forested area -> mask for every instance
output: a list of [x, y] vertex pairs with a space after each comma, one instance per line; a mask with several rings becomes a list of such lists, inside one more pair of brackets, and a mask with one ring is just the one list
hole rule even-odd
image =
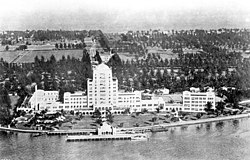
[[195, 29], [197, 30], [181, 30], [179, 31], [173, 30], [166, 32], [161, 31], [157, 30], [145, 31], [135, 31], [137, 32], [130, 31], [126, 33], [118, 34], [108, 34], [108, 39], [112, 40], [109, 45], [118, 52], [128, 52], [132, 54], [142, 54], [147, 51], [147, 47], [158, 47], [162, 49], [171, 49], [175, 53], [182, 53], [184, 48], [193, 49], [202, 49], [203, 51], [210, 52], [214, 46], [215, 47], [221, 49], [232, 50], [236, 50], [240, 49], [244, 50], [248, 49], [248, 45], [250, 42], [250, 34], [249, 30], [245, 29], [229, 29], [207, 30], [201, 30]]
[[[101, 47], [105, 50], [109, 50], [109, 46], [107, 38], [106, 38], [101, 30], [88, 30], [90, 31], [84, 30], [76, 30], [72, 31], [60, 30], [27, 30], [25, 31], [6, 31], [5, 34], [0, 34], [1, 44], [4, 45], [11, 45], [17, 43], [21, 41], [26, 42], [27, 45], [32, 44], [38, 42], [46, 42], [44, 41], [57, 42], [54, 47], [57, 49], [82, 49], [85, 47], [84, 40], [85, 37], [93, 37], [100, 43]], [[65, 40], [70, 41], [80, 40], [83, 43], [76, 43], [78, 44], [70, 43], [66, 43]]]

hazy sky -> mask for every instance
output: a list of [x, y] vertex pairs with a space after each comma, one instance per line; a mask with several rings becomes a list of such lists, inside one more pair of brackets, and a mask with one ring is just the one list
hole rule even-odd
[[156, 29], [168, 30], [171, 29], [184, 29], [203, 28], [203, 29], [228, 27], [232, 28], [236, 27], [241, 28], [250, 28], [250, 0], [0, 0], [0, 30], [15, 30], [38, 29], [61, 29], [65, 30], [84, 29], [100, 29], [106, 32], [117, 32], [129, 30]]

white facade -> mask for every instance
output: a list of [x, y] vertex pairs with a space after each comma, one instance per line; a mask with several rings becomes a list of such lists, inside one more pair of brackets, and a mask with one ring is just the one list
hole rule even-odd
[[172, 111], [174, 108], [176, 111], [193, 112], [204, 112], [207, 102], [211, 102], [213, 110], [215, 107], [215, 93], [211, 90], [208, 92], [198, 92], [197, 90], [193, 90], [194, 92], [184, 91], [183, 94], [168, 94], [170, 90], [164, 89], [161, 94], [156, 96], [151, 96], [147, 99], [143, 99], [141, 91], [129, 92], [118, 92], [118, 80], [112, 77], [112, 70], [106, 65], [102, 63], [102, 64], [93, 67], [93, 79], [88, 79], [87, 84], [87, 96], [84, 92], [80, 92], [70, 93], [68, 92], [64, 93], [64, 103], [58, 102], [59, 92], [57, 91], [52, 91], [36, 90], [32, 97], [29, 100], [27, 107], [21, 110], [28, 110], [39, 111], [47, 109], [50, 112], [56, 112], [61, 110], [70, 111], [77, 111], [82, 112], [86, 115], [92, 115], [95, 109], [99, 109], [103, 114], [107, 109], [111, 110], [115, 114], [122, 114], [125, 109], [129, 109], [131, 113], [134, 112], [140, 112], [146, 109], [147, 111], [151, 112], [156, 111], [158, 107], [162, 111]]
[[211, 102], [213, 110], [214, 108], [215, 110], [215, 93], [210, 91], [211, 92], [194, 92], [184, 91], [183, 94], [183, 111], [190, 112], [204, 112], [204, 108], [206, 108], [207, 103], [210, 102]]
[[87, 105], [87, 96], [83, 93], [85, 92], [77, 92], [73, 93], [67, 92], [65, 93], [64, 94], [64, 104], [63, 109], [67, 111], [68, 110], [72, 110], [76, 111], [83, 110], [87, 110], [89, 109]]
[[104, 110], [108, 109], [113, 110], [113, 106], [117, 106], [117, 101], [118, 85], [118, 81], [117, 79], [112, 77], [112, 72], [110, 68], [106, 65], [102, 63], [102, 64], [93, 67], [93, 79], [88, 79], [87, 86], [88, 84], [88, 94], [87, 92], [88, 98], [88, 106], [91, 107], [93, 106], [94, 111], [96, 108], [100, 110]]
[[141, 92], [137, 91], [133, 92], [130, 92], [118, 93], [118, 103], [117, 107], [113, 108], [116, 110], [124, 110], [128, 108], [130, 109], [130, 112], [140, 112], [141, 110]]
[[39, 111], [47, 109], [48, 110], [53, 110], [53, 107], [55, 110], [58, 106], [58, 102], [57, 102], [59, 94], [59, 92], [57, 91], [52, 91], [36, 90], [30, 99], [29, 102], [28, 106], [33, 110], [35, 111]]
[[164, 101], [162, 97], [153, 97], [152, 99], [148, 100], [141, 100], [141, 111], [145, 110], [145, 109], [150, 112], [153, 112], [157, 110], [157, 108], [163, 109], [164, 107], [165, 102]]

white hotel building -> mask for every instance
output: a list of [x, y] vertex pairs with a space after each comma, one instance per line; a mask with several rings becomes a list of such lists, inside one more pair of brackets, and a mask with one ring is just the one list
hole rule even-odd
[[[32, 110], [36, 112], [46, 109], [50, 112], [56, 112], [61, 110], [70, 111], [81, 112], [85, 115], [92, 115], [95, 109], [99, 109], [103, 114], [107, 109], [111, 110], [115, 114], [122, 114], [125, 109], [129, 108], [130, 112], [140, 112], [145, 109], [149, 111], [149, 112], [156, 111], [158, 107], [165, 111], [169, 111], [173, 108], [173, 104], [169, 105], [162, 96], [152, 96], [151, 99], [143, 100], [141, 91], [129, 92], [118, 92], [118, 82], [117, 78], [112, 77], [112, 70], [106, 65], [102, 63], [102, 64], [93, 67], [93, 79], [88, 79], [87, 84], [87, 95], [83, 92], [79, 92], [71, 93], [68, 92], [64, 93], [64, 103], [58, 102], [59, 92], [57, 91], [50, 91], [36, 90], [35, 92], [29, 100], [28, 105], [24, 108], [20, 108], [18, 109], [27, 111]], [[177, 110], [189, 112], [204, 112], [204, 107], [206, 106], [207, 102], [211, 102], [213, 107], [215, 107], [215, 96], [214, 92], [207, 92], [203, 93], [184, 91], [183, 94], [183, 105], [179, 104], [177, 107]]]
[[105, 110], [110, 109], [108, 110], [112, 110], [114, 109], [112, 108], [117, 106], [118, 83], [117, 79], [112, 77], [112, 72], [110, 68], [106, 65], [102, 63], [102, 64], [95, 66], [93, 66], [93, 79], [88, 79], [87, 83], [88, 93], [87, 92], [88, 98], [88, 106], [94, 109]]

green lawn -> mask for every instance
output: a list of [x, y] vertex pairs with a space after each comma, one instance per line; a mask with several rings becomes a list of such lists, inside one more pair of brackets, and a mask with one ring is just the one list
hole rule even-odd
[[[124, 127], [128, 128], [132, 127], [139, 126], [139, 127], [152, 125], [155, 123], [159, 124], [166, 123], [168, 123], [165, 121], [170, 121], [170, 119], [165, 117], [164, 115], [156, 115], [149, 113], [147, 114], [140, 114], [139, 116], [133, 115], [135, 116], [129, 115], [115, 115], [114, 117], [114, 121], [112, 125], [117, 127]], [[81, 119], [82, 120], [76, 120], [74, 117], [71, 123], [65, 123], [59, 128], [62, 129], [79, 129], [92, 128], [96, 128], [96, 126], [98, 126], [96, 122], [95, 124], [95, 119], [89, 116], [86, 116]], [[152, 122], [152, 118], [157, 116], [157, 120], [154, 122]], [[123, 122], [123, 126], [119, 125], [122, 124]]]

